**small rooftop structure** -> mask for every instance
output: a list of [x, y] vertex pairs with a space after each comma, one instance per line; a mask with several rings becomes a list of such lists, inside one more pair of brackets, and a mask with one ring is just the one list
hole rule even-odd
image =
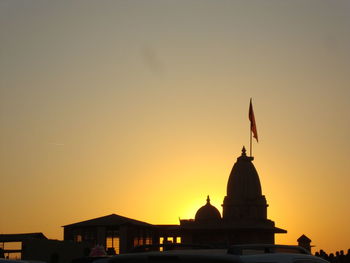
[[312, 248], [311, 244], [312, 240], [307, 237], [307, 236], [303, 234], [303, 235], [300, 236], [297, 240], [299, 246], [302, 247], [311, 252], [311, 246]]

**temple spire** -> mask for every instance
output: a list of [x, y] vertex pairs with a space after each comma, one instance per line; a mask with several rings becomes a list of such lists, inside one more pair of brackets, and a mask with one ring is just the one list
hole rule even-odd
[[242, 151], [242, 156], [246, 156], [246, 151], [245, 146], [243, 146]]

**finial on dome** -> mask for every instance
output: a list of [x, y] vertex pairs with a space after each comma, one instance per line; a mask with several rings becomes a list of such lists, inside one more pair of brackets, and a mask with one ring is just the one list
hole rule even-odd
[[246, 150], [244, 146], [243, 145], [242, 152], [242, 156], [246, 156]]
[[207, 201], [207, 204], [210, 204], [210, 198], [208, 194], [206, 201]]

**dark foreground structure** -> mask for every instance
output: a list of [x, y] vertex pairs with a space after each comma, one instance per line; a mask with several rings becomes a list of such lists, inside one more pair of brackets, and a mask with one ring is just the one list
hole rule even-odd
[[110, 254], [126, 253], [136, 246], [170, 242], [177, 243], [185, 243], [208, 244], [218, 247], [227, 247], [234, 244], [243, 244], [256, 243], [275, 244], [275, 233], [286, 233], [286, 230], [275, 227], [275, 223], [267, 218], [267, 209], [268, 205], [265, 197], [262, 193], [259, 176], [252, 162], [255, 158], [247, 156], [244, 147], [242, 153], [235, 163], [229, 176], [227, 187], [227, 194], [224, 198], [222, 216], [217, 208], [211, 205], [209, 195], [205, 205], [198, 210], [194, 219], [180, 220], [180, 225], [154, 225], [114, 214], [64, 226], [64, 240], [87, 243], [92, 247], [98, 244], [104, 246]]
[[37, 260], [45, 262], [54, 263], [68, 262], [77, 257], [81, 257], [89, 248], [88, 244], [80, 243], [76, 243], [68, 241], [51, 240], [49, 239], [41, 233], [23, 233], [21, 234], [0, 234], [0, 258], [5, 258], [28, 260]]

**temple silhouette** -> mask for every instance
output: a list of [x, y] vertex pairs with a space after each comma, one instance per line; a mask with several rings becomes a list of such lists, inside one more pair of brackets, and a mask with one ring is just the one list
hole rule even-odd
[[224, 245], [256, 243], [274, 244], [275, 240], [274, 237], [275, 233], [286, 233], [286, 230], [275, 227], [275, 223], [267, 218], [267, 202], [265, 196], [262, 194], [260, 180], [257, 172], [252, 162], [254, 158], [247, 156], [245, 148], [243, 146], [242, 154], [237, 160], [232, 169], [228, 180], [227, 189], [227, 194], [224, 199], [223, 204], [223, 216], [221, 217], [218, 209], [211, 205], [209, 196], [208, 196], [206, 205], [200, 208], [197, 212], [194, 220], [180, 220], [180, 227], [184, 230], [182, 239], [186, 242], [204, 243], [208, 243], [216, 245]]
[[207, 197], [206, 204], [198, 209], [194, 219], [182, 219], [178, 225], [155, 225], [129, 218], [114, 214], [67, 225], [63, 226], [64, 230], [64, 240], [70, 240], [78, 243], [82, 242], [92, 247], [98, 244], [104, 246], [111, 254], [128, 252], [137, 246], [171, 242], [176, 243], [206, 244], [218, 247], [227, 247], [234, 244], [262, 243], [275, 244], [275, 234], [288, 232], [283, 229], [275, 227], [275, 223], [267, 218], [267, 209], [268, 205], [265, 197], [262, 193], [259, 176], [253, 163], [254, 158], [247, 155], [244, 146], [240, 157], [239, 156], [230, 173], [227, 185], [227, 192], [222, 205], [223, 210], [222, 216], [217, 208], [210, 204], [210, 196]]

